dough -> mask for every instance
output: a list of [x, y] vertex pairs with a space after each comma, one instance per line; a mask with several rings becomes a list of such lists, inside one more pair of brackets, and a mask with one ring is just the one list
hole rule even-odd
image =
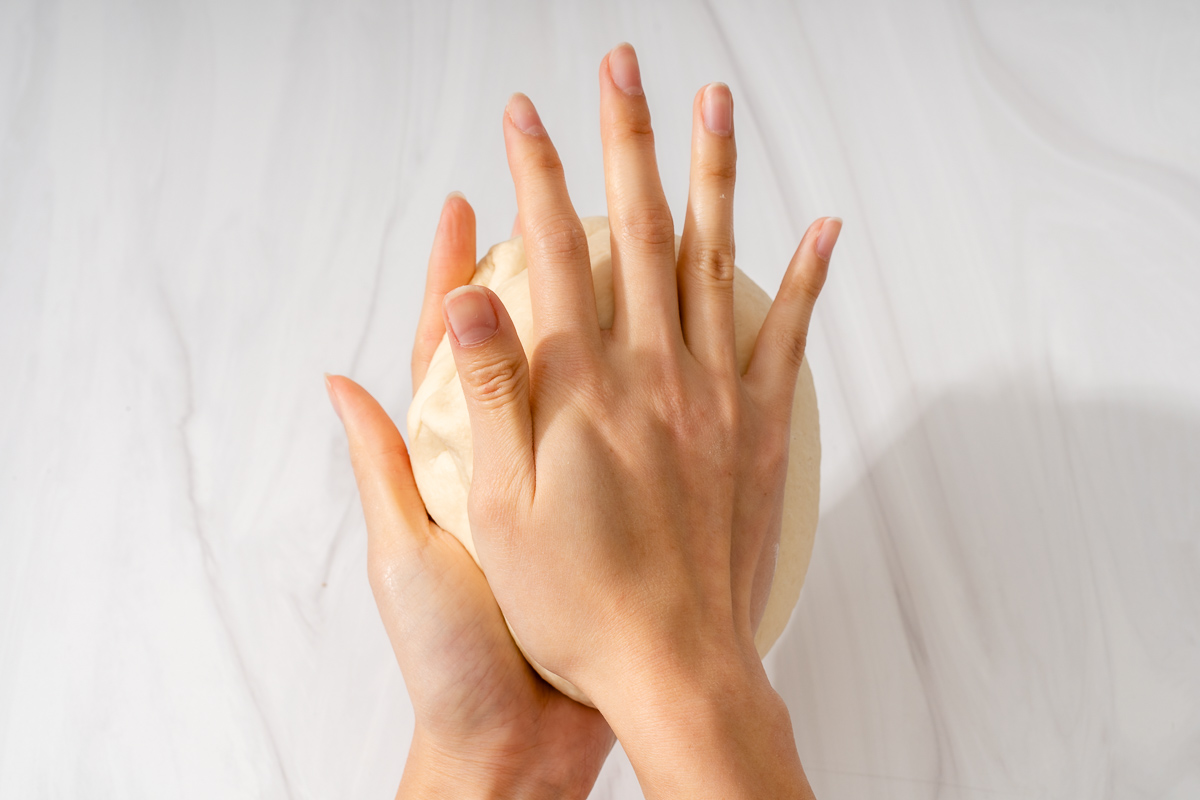
[[[426, 377], [413, 398], [407, 417], [409, 455], [418, 489], [433, 520], [460, 540], [478, 564], [466, 509], [473, 462], [469, 416], [448, 340], [445, 336], [433, 355]], [[820, 450], [817, 406], [812, 376], [806, 358], [799, 372], [793, 404], [789, 458], [782, 517], [781, 537], [776, 570], [763, 617], [754, 640], [760, 657], [765, 655], [781, 634], [798, 599], [813, 547], [818, 511]], [[477, 266], [472, 283], [487, 286], [499, 296], [513, 320], [528, 354], [532, 331], [531, 306], [523, 238], [519, 237], [493, 246]], [[744, 372], [772, 299], [739, 269], [734, 272], [734, 320], [739, 368]], [[588, 239], [600, 327], [610, 329], [613, 317], [612, 265], [607, 217], [600, 216], [582, 219]], [[532, 666], [553, 686], [581, 703], [592, 704], [573, 684], [544, 668], [526, 654]], [[682, 240], [676, 236], [676, 253]]]

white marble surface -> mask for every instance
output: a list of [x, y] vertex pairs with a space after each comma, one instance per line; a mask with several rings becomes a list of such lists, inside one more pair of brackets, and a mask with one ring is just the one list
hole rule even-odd
[[[707, 80], [728, 81], [738, 104], [738, 264], [772, 292], [806, 223], [828, 212], [847, 221], [809, 345], [824, 425], [822, 524], [801, 605], [767, 665], [794, 718], [801, 754], [819, 798], [1197, 798], [1200, 782], [1200, 5], [1182, 2], [877, 2], [540, 4], [510, 11], [491, 3], [61, 2], [0, 1], [0, 522], [0, 798], [387, 798], [395, 790], [411, 730], [411, 711], [366, 583], [363, 521], [341, 431], [321, 386], [323, 369], [355, 376], [401, 419], [411, 392], [407, 366], [427, 255], [442, 196], [458, 188], [477, 206], [481, 248], [506, 236], [516, 207], [500, 138], [503, 102], [516, 89], [532, 96], [560, 150], [578, 211], [604, 214], [596, 76], [602, 53], [624, 38], [638, 46], [658, 136], [660, 166], [677, 221], [685, 205], [691, 95]], [[628, 762], [616, 751], [595, 786], [596, 799], [640, 796]]]

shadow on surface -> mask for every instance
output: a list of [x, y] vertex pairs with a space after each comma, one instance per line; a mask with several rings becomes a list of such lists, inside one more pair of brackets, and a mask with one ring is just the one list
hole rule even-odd
[[1062, 395], [1032, 379], [949, 393], [933, 401], [910, 427], [871, 460], [857, 485], [823, 513], [808, 578], [792, 621], [769, 657], [772, 679], [791, 709], [798, 745], [816, 789], [831, 789], [835, 795], [894, 786], [903, 797], [934, 796], [953, 786], [953, 796], [1100, 795], [1125, 786], [1156, 794], [1200, 785], [1200, 426], [1197, 415], [1144, 401]]

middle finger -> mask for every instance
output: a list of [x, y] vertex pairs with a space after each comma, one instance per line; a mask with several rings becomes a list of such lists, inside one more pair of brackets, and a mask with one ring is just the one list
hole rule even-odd
[[600, 71], [601, 97], [601, 128], [610, 232], [614, 297], [614, 337], [682, 344], [677, 291], [674, 225], [658, 172], [649, 110], [641, 84], [639, 64], [632, 46], [622, 42], [603, 59]]

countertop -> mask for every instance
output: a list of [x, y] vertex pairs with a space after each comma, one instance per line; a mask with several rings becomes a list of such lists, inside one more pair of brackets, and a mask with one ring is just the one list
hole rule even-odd
[[[324, 392], [322, 371], [348, 374], [372, 391], [401, 424], [411, 395], [408, 359], [441, 198], [461, 189], [478, 212], [480, 252], [508, 236], [516, 206], [500, 130], [510, 92], [530, 94], [561, 154], [578, 213], [606, 214], [598, 122], [598, 62], [620, 40], [636, 45], [655, 125], [660, 171], [677, 222], [685, 209], [692, 95], [709, 80], [727, 81], [734, 95], [739, 158], [736, 209], [738, 265], [772, 294], [806, 225], [825, 213], [846, 221], [807, 347], [819, 398], [823, 450], [821, 520], [808, 578], [789, 627], [765, 663], [792, 716], [801, 757], [819, 798], [1198, 798], [1200, 784], [1200, 7], [1190, 2], [541, 3], [7, 2], [0, 4], [0, 606], [0, 798], [278, 798], [391, 797], [411, 738], [412, 712], [367, 584], [364, 523], [342, 431]], [[596, 783], [593, 798], [640, 797], [635, 775], [618, 747]]]

